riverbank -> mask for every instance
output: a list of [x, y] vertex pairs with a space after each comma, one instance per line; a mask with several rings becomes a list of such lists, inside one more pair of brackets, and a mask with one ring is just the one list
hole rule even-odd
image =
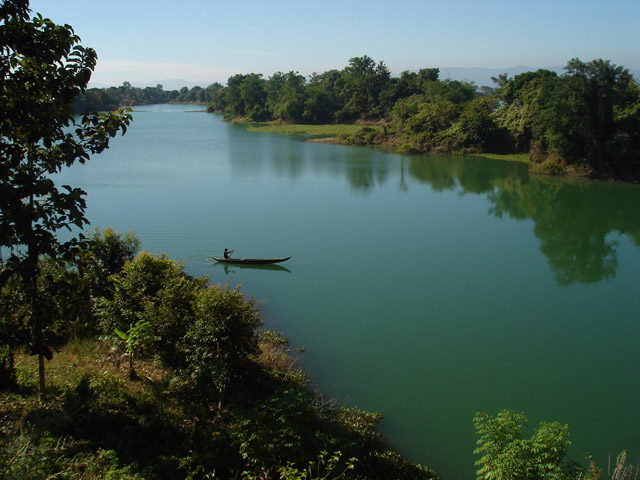
[[276, 122], [252, 123], [237, 119], [234, 122], [247, 124], [247, 130], [252, 132], [282, 134], [289, 134], [312, 135], [308, 142], [328, 143], [358, 146], [375, 146], [391, 153], [413, 154], [426, 153], [433, 154], [462, 155], [489, 158], [505, 161], [523, 163], [527, 164], [531, 173], [549, 175], [589, 177], [589, 171], [573, 168], [568, 168], [556, 162], [546, 161], [539, 163], [532, 161], [530, 153], [511, 153], [507, 154], [478, 152], [472, 149], [460, 151], [432, 151], [428, 152], [412, 151], [406, 151], [400, 134], [387, 132], [387, 124], [374, 123], [369, 125], [365, 124], [338, 124], [320, 125], [288, 124]]
[[[89, 339], [72, 341], [62, 348], [47, 365], [49, 396], [46, 404], [40, 404], [37, 391], [37, 359], [23, 352], [16, 354], [16, 380], [11, 388], [0, 391], [0, 472], [4, 478], [52, 478], [64, 474], [64, 478], [85, 480], [107, 478], [136, 480], [198, 478], [279, 478], [302, 478], [307, 468], [335, 478], [385, 479], [390, 478], [437, 479], [434, 472], [409, 462], [385, 447], [375, 427], [383, 416], [354, 409], [337, 408], [304, 388], [305, 378], [290, 353], [286, 339], [272, 332], [261, 332], [258, 354], [252, 359], [262, 373], [253, 380], [254, 386], [245, 389], [243, 402], [236, 396], [221, 409], [189, 394], [177, 375], [152, 358], [140, 358], [135, 361], [136, 378], [129, 375], [127, 356], [116, 348], [116, 339]], [[322, 446], [311, 460], [302, 461], [308, 452]]]
[[326, 143], [355, 146], [373, 146], [379, 148], [388, 153], [410, 154], [459, 155], [488, 158], [504, 161], [528, 164], [530, 174], [589, 178], [593, 179], [623, 181], [630, 183], [638, 183], [640, 179], [630, 178], [620, 178], [604, 175], [596, 175], [591, 169], [577, 165], [565, 165], [553, 158], [546, 158], [535, 161], [530, 153], [495, 153], [479, 152], [475, 149], [418, 151], [414, 149], [407, 149], [401, 134], [391, 132], [390, 126], [382, 122], [371, 123], [314, 125], [296, 124], [289, 124], [278, 122], [267, 122], [257, 123], [249, 122], [237, 118], [233, 122], [247, 124], [247, 131], [262, 133], [311, 135], [309, 142]]
[[[57, 331], [56, 353], [46, 364], [46, 392], [39, 382], [39, 361], [17, 340], [1, 351], [0, 382], [0, 478], [50, 478], [62, 476], [69, 479], [118, 478], [134, 479], [277, 478], [304, 479], [307, 471], [317, 472], [318, 478], [331, 478], [384, 480], [388, 478], [437, 479], [435, 472], [405, 459], [387, 447], [377, 429], [383, 415], [354, 408], [340, 407], [308, 388], [309, 381], [296, 362], [297, 351], [283, 335], [262, 328], [262, 319], [254, 299], [246, 298], [238, 287], [210, 285], [208, 277], [191, 278], [180, 264], [161, 254], [135, 253], [140, 244], [133, 237], [106, 231], [104, 237], [98, 231], [89, 240], [92, 246], [83, 254], [91, 266], [81, 273], [68, 264], [68, 270], [78, 284], [103, 285], [103, 289], [86, 290], [71, 297], [77, 309], [63, 316]], [[110, 264], [99, 271], [94, 263], [110, 247], [123, 254], [123, 264]], [[9, 315], [18, 316], [7, 290], [3, 290]], [[14, 335], [24, 337], [24, 326], [16, 320]]]
[[[364, 126], [356, 124], [335, 124], [313, 125], [288, 124], [275, 122], [261, 123], [250, 123], [242, 121], [237, 121], [237, 123], [246, 123], [248, 131], [263, 133], [288, 134], [296, 134], [313, 135], [312, 141], [319, 141], [329, 143], [338, 143], [341, 136], [347, 136], [357, 134]], [[381, 132], [383, 127], [377, 127]]]
[[[15, 355], [15, 382], [0, 392], [0, 471], [3, 478], [64, 478], [82, 480], [113, 478], [128, 480], [219, 478], [317, 480], [332, 478], [386, 480], [390, 478], [421, 480], [438, 480], [433, 471], [405, 460], [397, 453], [386, 448], [375, 428], [383, 415], [338, 407], [303, 388], [307, 381], [284, 337], [274, 332], [262, 331], [259, 337], [259, 348], [253, 360], [264, 376], [241, 394], [255, 398], [239, 403], [236, 395], [222, 408], [189, 394], [179, 377], [152, 358], [137, 358], [135, 364], [136, 376], [131, 375], [131, 364], [117, 345], [117, 339], [75, 339], [66, 344], [47, 365], [49, 395], [46, 403], [40, 403], [37, 391], [37, 359], [23, 351]], [[518, 439], [520, 445], [544, 441], [552, 453], [521, 456], [507, 445], [512, 440], [490, 425], [496, 422], [527, 425], [524, 413], [503, 410], [493, 420], [491, 415], [478, 414], [473, 421], [480, 436], [478, 454], [499, 443], [505, 451], [495, 460], [486, 455], [481, 462], [488, 478], [492, 470], [513, 470], [514, 459], [541, 477], [549, 470], [567, 474], [566, 479], [601, 479], [598, 468], [593, 462], [588, 470], [567, 459], [568, 424], [542, 422], [533, 437]], [[631, 479], [637, 467], [627, 462], [625, 450], [618, 458], [616, 467], [621, 479]], [[300, 467], [300, 457], [322, 441], [329, 449], [318, 451], [317, 456]], [[276, 389], [261, 402], [255, 402], [256, 391]], [[275, 452], [289, 452], [285, 459]]]

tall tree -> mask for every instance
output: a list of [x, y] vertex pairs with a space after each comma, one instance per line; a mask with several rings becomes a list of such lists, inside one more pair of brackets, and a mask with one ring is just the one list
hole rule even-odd
[[391, 77], [390, 72], [383, 62], [376, 64], [369, 56], [355, 57], [349, 60], [349, 66], [345, 68], [343, 72], [345, 77], [348, 97], [347, 110], [353, 116], [368, 116], [379, 117], [389, 113], [393, 105], [391, 92], [381, 105], [381, 93], [391, 88]]
[[344, 86], [344, 79], [340, 72], [334, 69], [321, 74], [313, 73], [310, 77], [309, 83], [306, 89], [306, 96], [304, 118], [311, 123], [332, 123], [337, 120], [336, 114], [344, 105], [342, 94]]
[[254, 121], [259, 121], [266, 120], [269, 116], [269, 112], [266, 106], [267, 98], [266, 86], [266, 81], [262, 78], [262, 74], [251, 73], [245, 76], [239, 88], [241, 98], [244, 104], [245, 114], [248, 119]]
[[566, 66], [567, 73], [558, 81], [548, 84], [543, 96], [542, 121], [546, 128], [546, 136], [550, 149], [556, 152], [568, 163], [584, 163], [598, 173], [608, 175], [627, 174], [636, 175], [640, 169], [640, 105], [640, 89], [627, 69], [603, 60], [596, 60], [586, 63], [574, 58]]
[[[1, 268], [0, 283], [17, 280], [24, 295], [25, 314], [22, 318], [29, 333], [28, 344], [31, 352], [38, 356], [40, 393], [43, 400], [45, 395], [45, 358], [52, 358], [46, 335], [48, 327], [57, 321], [53, 310], [47, 307], [49, 296], [41, 291], [42, 258], [46, 256], [55, 260], [73, 258], [77, 250], [78, 238], [63, 242], [56, 233], [60, 230], [86, 225], [84, 191], [65, 185], [59, 188], [54, 182], [55, 174], [77, 162], [83, 163], [108, 147], [109, 140], [129, 124], [131, 117], [122, 111], [105, 114], [86, 114], [79, 120], [75, 118], [72, 109], [75, 98], [86, 89], [97, 59], [96, 51], [79, 45], [80, 40], [69, 25], [59, 26], [37, 14], [32, 19], [28, 0], [4, 0], [0, 8], [0, 159], [0, 247], [10, 251]], [[56, 290], [56, 285], [45, 282], [49, 293]]]
[[458, 123], [459, 130], [463, 144], [469, 147], [473, 146], [479, 148], [484, 151], [496, 151], [502, 146], [508, 143], [504, 140], [505, 132], [497, 125], [494, 114], [498, 107], [498, 101], [495, 97], [489, 96], [483, 96], [476, 98], [465, 104]]
[[381, 75], [385, 68], [384, 64], [380, 64], [377, 69], [374, 60], [366, 55], [362, 57], [354, 57], [349, 60], [349, 65], [342, 71], [345, 78], [345, 93], [348, 100], [345, 109], [345, 117], [349, 117], [366, 116], [374, 105], [378, 88], [377, 82], [378, 70]]
[[540, 109], [541, 97], [545, 85], [550, 85], [557, 81], [557, 75], [554, 71], [540, 69], [535, 72], [527, 72], [517, 75], [513, 78], [506, 78], [506, 74], [501, 74], [497, 80], [500, 87], [496, 92], [503, 104], [497, 114], [501, 125], [507, 128], [513, 140], [514, 146], [517, 151], [528, 152], [531, 148], [532, 142], [539, 141], [542, 134], [542, 128], [540, 124]]
[[296, 72], [291, 71], [285, 74], [281, 72], [277, 72], [267, 80], [265, 88], [267, 93], [267, 99], [266, 104], [272, 118], [293, 122], [299, 122], [303, 120], [303, 115], [305, 107], [306, 95], [305, 93], [306, 81], [305, 77]]

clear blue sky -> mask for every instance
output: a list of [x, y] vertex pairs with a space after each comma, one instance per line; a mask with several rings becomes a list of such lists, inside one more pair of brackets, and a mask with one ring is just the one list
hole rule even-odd
[[125, 80], [135, 84], [171, 79], [207, 84], [217, 81], [224, 84], [231, 74], [255, 72], [269, 76], [278, 71], [297, 71], [304, 75], [346, 66], [350, 57], [367, 55], [386, 64], [393, 73], [428, 67], [475, 67], [506, 68], [522, 65], [537, 67], [564, 66], [569, 59], [577, 57], [584, 61], [602, 58], [631, 69], [640, 69], [640, 0], [340, 0], [307, 1], [303, 0], [31, 0], [31, 9], [56, 22], [73, 26], [85, 46], [94, 48], [100, 57], [92, 79], [93, 84], [121, 85]]

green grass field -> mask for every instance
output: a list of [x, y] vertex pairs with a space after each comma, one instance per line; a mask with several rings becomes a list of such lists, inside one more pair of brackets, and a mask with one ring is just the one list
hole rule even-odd
[[478, 156], [493, 159], [509, 161], [514, 161], [524, 163], [530, 163], [529, 154], [527, 153], [505, 154], [501, 154], [483, 153], [481, 154], [473, 154], [470, 156]]
[[[325, 125], [297, 125], [270, 123], [260, 123], [258, 124], [250, 124], [247, 128], [249, 131], [267, 133], [290, 134], [307, 134], [322, 137], [336, 137], [340, 135], [351, 135], [358, 132], [364, 126], [351, 124]], [[381, 129], [381, 127], [372, 127]]]

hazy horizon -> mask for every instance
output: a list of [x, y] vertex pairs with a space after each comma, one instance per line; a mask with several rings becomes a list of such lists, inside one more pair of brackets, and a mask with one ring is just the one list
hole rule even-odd
[[31, 9], [60, 24], [70, 24], [81, 38], [82, 45], [96, 49], [99, 59], [92, 78], [92, 85], [148, 84], [165, 79], [176, 79], [195, 84], [226, 83], [229, 76], [240, 73], [261, 73], [267, 77], [278, 71], [296, 71], [305, 76], [312, 73], [344, 68], [352, 57], [367, 55], [377, 62], [383, 61], [393, 74], [423, 68], [441, 68], [441, 78], [447, 78], [446, 69], [485, 68], [503, 72], [524, 64], [532, 69], [564, 66], [572, 57], [586, 61], [601, 58], [634, 71], [640, 70], [640, 56], [637, 52], [640, 36], [636, 23], [640, 15], [640, 2], [629, 0], [567, 0], [477, 1], [465, 0], [401, 0], [389, 2], [371, 0], [311, 1], [275, 0], [268, 2], [254, 0], [226, 1], [182, 0], [179, 5], [163, 0], [88, 2], [77, 0], [31, 0]]
[[[506, 73], [511, 77], [527, 71], [534, 71], [541, 67], [562, 74], [564, 70], [564, 66], [556, 66], [530, 67], [521, 65], [509, 68], [461, 67], [433, 67], [440, 69], [440, 80], [448, 79], [473, 82], [478, 87], [486, 86], [495, 87], [495, 84], [491, 81], [491, 77], [496, 77], [502, 73]], [[185, 86], [190, 89], [196, 86], [205, 88], [216, 81], [190, 81], [185, 79], [175, 78], [165, 78], [152, 80], [148, 82], [129, 82], [132, 86], [141, 88], [150, 87], [154, 87], [160, 84], [165, 91], [178, 90]], [[96, 82], [92, 80], [89, 85], [89, 88], [105, 88], [121, 86], [124, 81], [119, 84], [112, 85], [103, 83]], [[640, 78], [640, 70], [633, 70], [629, 69], [636, 79]], [[392, 76], [399, 76], [401, 72], [392, 72]], [[219, 83], [226, 86], [226, 81], [218, 82]], [[271, 75], [264, 74], [264, 78], [269, 78]], [[345, 66], [349, 62], [345, 62]]]

